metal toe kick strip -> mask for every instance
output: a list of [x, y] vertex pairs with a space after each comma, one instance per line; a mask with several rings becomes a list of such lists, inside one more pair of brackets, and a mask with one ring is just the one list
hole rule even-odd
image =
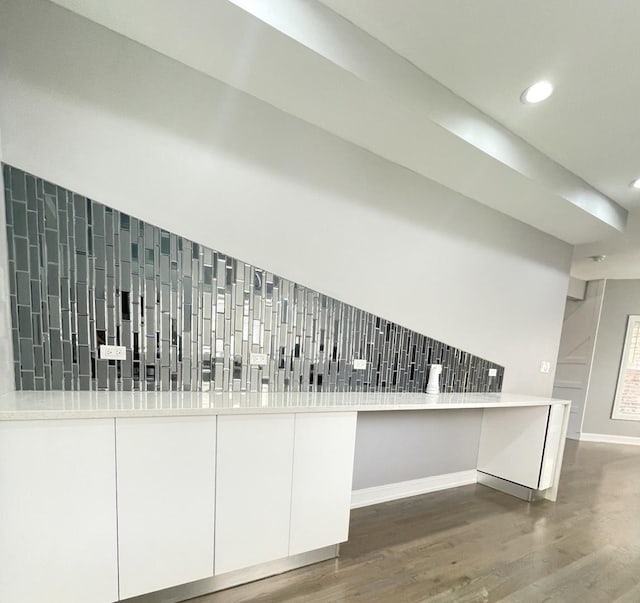
[[339, 545], [332, 545], [327, 547], [239, 570], [146, 594], [122, 600], [127, 603], [176, 603], [211, 593], [279, 574], [339, 556]]
[[477, 475], [477, 482], [480, 484], [502, 492], [526, 501], [531, 502], [536, 499], [536, 493], [537, 491], [530, 488], [478, 470]]

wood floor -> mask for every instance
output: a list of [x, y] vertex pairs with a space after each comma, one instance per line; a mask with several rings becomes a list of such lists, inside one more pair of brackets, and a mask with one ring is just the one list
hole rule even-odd
[[570, 602], [589, 603], [640, 603], [640, 447], [568, 441], [558, 503], [543, 501], [529, 504], [476, 484], [352, 511], [350, 541], [342, 546], [340, 558], [211, 595], [193, 599], [194, 603], [283, 602], [383, 602], [474, 603], [500, 601], [507, 603]]

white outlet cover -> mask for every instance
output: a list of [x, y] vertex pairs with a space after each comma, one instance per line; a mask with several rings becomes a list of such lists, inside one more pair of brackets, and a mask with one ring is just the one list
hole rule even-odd
[[99, 355], [101, 359], [116, 360], [126, 360], [126, 346], [104, 345], [100, 345], [99, 350]]
[[540, 372], [546, 374], [550, 373], [551, 365], [552, 364], [548, 361], [541, 361], [540, 368]]
[[489, 368], [488, 375], [490, 377], [496, 377], [497, 375], [497, 369], [493, 368], [491, 368], [490, 370]]
[[353, 369], [356, 370], [366, 370], [367, 366], [367, 362], [366, 359], [354, 359], [353, 364]]
[[268, 355], [265, 353], [250, 353], [250, 365], [259, 366], [263, 366], [267, 365], [268, 361]]

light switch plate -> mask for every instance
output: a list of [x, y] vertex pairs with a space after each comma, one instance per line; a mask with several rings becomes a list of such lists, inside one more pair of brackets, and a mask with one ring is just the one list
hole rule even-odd
[[366, 359], [354, 359], [353, 364], [353, 369], [356, 370], [366, 370], [367, 366], [367, 362]]
[[116, 360], [126, 360], [126, 346], [104, 345], [100, 345], [99, 350], [99, 356], [101, 359]]
[[490, 377], [496, 377], [497, 375], [497, 369], [493, 368], [491, 368], [490, 370], [489, 368], [488, 375]]
[[257, 366], [263, 366], [267, 365], [268, 361], [268, 355], [265, 353], [250, 353], [250, 365]]
[[546, 374], [550, 373], [551, 363], [548, 361], [541, 361], [540, 368], [540, 372]]

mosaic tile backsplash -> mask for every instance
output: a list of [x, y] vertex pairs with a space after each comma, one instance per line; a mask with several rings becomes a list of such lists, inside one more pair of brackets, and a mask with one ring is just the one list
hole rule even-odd
[[[314, 391], [424, 391], [430, 363], [443, 364], [442, 391], [501, 391], [502, 367], [154, 226], [10, 166], [4, 165], [13, 343], [16, 389], [117, 390]], [[123, 362], [98, 359], [99, 344], [125, 345], [128, 357]], [[267, 354], [265, 366], [252, 365], [252, 352]], [[366, 369], [355, 370], [353, 359], [366, 359]], [[488, 377], [490, 368], [497, 369], [497, 377]]]

